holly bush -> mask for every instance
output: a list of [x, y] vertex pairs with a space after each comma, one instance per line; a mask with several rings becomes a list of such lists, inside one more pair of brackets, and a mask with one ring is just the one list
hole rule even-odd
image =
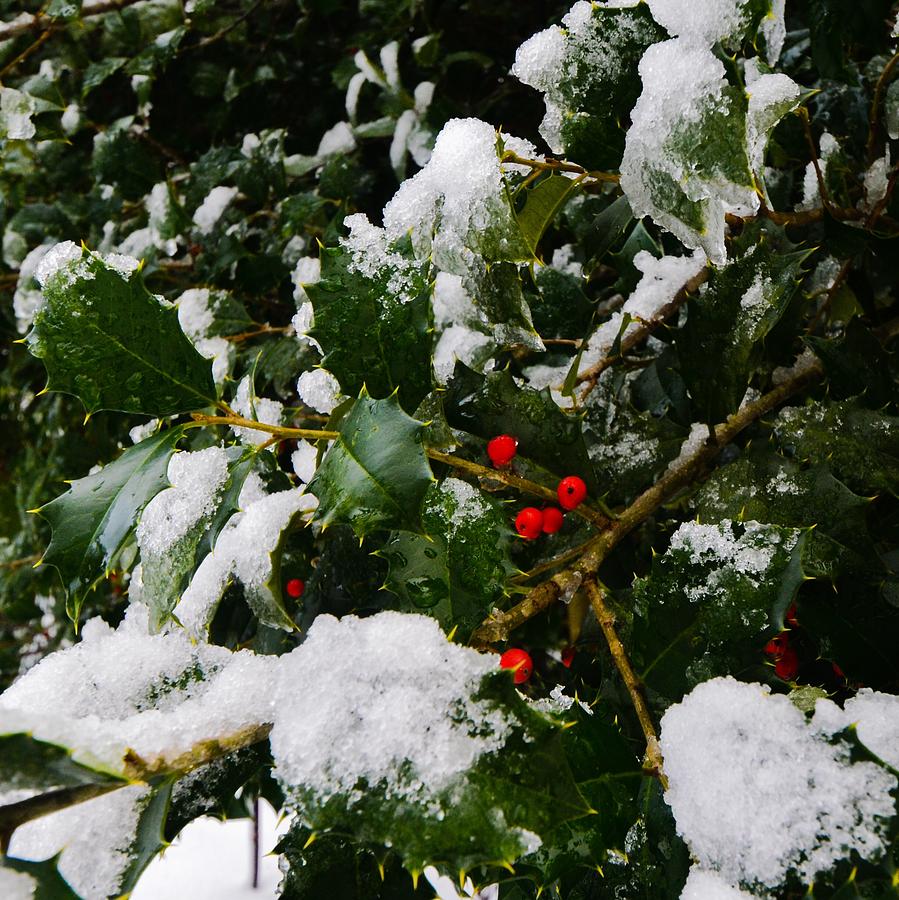
[[3, 268], [0, 474], [0, 887], [5, 898], [127, 896], [150, 861], [198, 816], [242, 817], [261, 796], [291, 818], [279, 845], [283, 898], [587, 898], [895, 897], [899, 891], [899, 396], [896, 365], [899, 95], [896, 12], [887, 0], [621, 0], [529, 3], [425, 0], [0, 0], [0, 168]]

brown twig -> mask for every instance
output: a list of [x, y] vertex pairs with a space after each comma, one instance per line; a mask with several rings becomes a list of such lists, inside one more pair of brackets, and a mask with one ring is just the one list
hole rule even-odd
[[0, 70], [0, 80], [8, 74], [18, 65], [39, 49], [42, 45], [52, 34], [51, 30], [46, 30], [39, 35], [37, 39], [20, 53]]
[[706, 442], [683, 459], [675, 462], [658, 481], [641, 495], [588, 544], [574, 565], [533, 588], [520, 603], [505, 612], [496, 610], [475, 630], [470, 641], [472, 645], [484, 647], [507, 639], [511, 631], [554, 604], [560, 597], [573, 595], [587, 578], [593, 577], [610, 552], [627, 535], [698, 476], [725, 445], [729, 443], [744, 429], [806, 387], [821, 379], [825, 371], [819, 360], [815, 360], [756, 401], [747, 405], [714, 429], [716, 443]]
[[711, 271], [706, 267], [694, 276], [675, 294], [674, 298], [658, 310], [654, 317], [641, 322], [621, 339], [618, 353], [607, 356], [577, 376], [577, 383], [586, 385], [581, 395], [581, 402], [593, 390], [605, 370], [622, 359], [633, 349], [647, 338], [669, 318], [677, 312], [690, 295], [706, 282]]
[[[20, 16], [10, 21], [0, 24], [0, 41], [7, 40], [25, 32], [31, 31], [35, 32], [56, 31], [65, 27], [68, 23], [55, 20], [41, 13], [37, 13], [29, 16]], [[139, 2], [139, 0], [95, 0], [95, 2], [88, 2], [83, 4], [80, 14], [81, 19], [106, 13], [118, 11]]]
[[258, 0], [252, 6], [222, 29], [192, 45], [185, 46], [178, 54], [191, 50], [205, 48], [219, 41], [245, 21], [262, 5], [263, 0]]
[[869, 130], [866, 145], [866, 157], [869, 165], [874, 162], [877, 154], [876, 146], [878, 135], [880, 119], [880, 110], [884, 91], [899, 61], [899, 53], [895, 53], [886, 64], [877, 82], [874, 92], [869, 120]]
[[225, 336], [225, 339], [231, 343], [241, 343], [255, 337], [272, 334], [287, 334], [293, 327], [289, 325], [285, 326], [273, 326], [264, 324], [255, 329], [246, 331], [238, 334]]
[[612, 658], [629, 694], [646, 742], [646, 750], [644, 760], [644, 771], [659, 779], [664, 791], [669, 787], [663, 769], [663, 760], [658, 737], [643, 692], [642, 685], [634, 672], [624, 647], [615, 628], [615, 615], [606, 603], [604, 592], [595, 579], [591, 578], [586, 582], [586, 589], [593, 609], [610, 651]]
[[501, 162], [528, 167], [536, 171], [565, 172], [576, 174], [583, 176], [589, 181], [619, 184], [620, 176], [616, 173], [612, 173], [588, 170], [576, 164], [561, 160], [552, 159], [536, 160], [520, 156], [513, 151], [506, 150], [503, 154]]

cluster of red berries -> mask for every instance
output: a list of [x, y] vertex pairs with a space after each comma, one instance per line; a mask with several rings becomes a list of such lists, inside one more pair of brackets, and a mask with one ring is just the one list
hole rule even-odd
[[[515, 521], [516, 532], [527, 540], [535, 540], [542, 534], [554, 534], [561, 529], [564, 519], [562, 511], [553, 505], [542, 509], [527, 507], [519, 512]], [[565, 511], [571, 511], [581, 504], [587, 496], [587, 488], [585, 482], [577, 476], [568, 476], [560, 481], [557, 490], [559, 504]], [[517, 439], [510, 435], [502, 434], [488, 441], [487, 453], [495, 468], [503, 468], [509, 465], [517, 453]]]
[[[790, 681], [794, 679], [798, 673], [799, 667], [799, 660], [797, 651], [791, 646], [789, 638], [789, 631], [784, 631], [768, 641], [764, 648], [764, 653], [774, 661], [775, 674], [784, 680]], [[792, 627], [798, 627], [796, 604], [794, 602], [788, 609], [785, 616], [786, 623]]]

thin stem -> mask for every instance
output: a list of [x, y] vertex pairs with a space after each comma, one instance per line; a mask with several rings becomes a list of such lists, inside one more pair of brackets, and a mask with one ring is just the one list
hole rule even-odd
[[876, 148], [880, 119], [880, 111], [883, 95], [889, 81], [899, 61], [899, 53], [895, 53], [886, 64], [876, 84], [871, 106], [869, 130], [866, 145], [866, 152], [868, 163], [872, 164], [876, 156]]
[[536, 160], [520, 156], [513, 151], [506, 150], [503, 155], [501, 162], [529, 167], [538, 171], [550, 171], [567, 172], [582, 175], [587, 180], [618, 184], [620, 180], [619, 174], [597, 171], [590, 171], [576, 164], [565, 161], [553, 159]]
[[242, 14], [217, 32], [201, 40], [196, 44], [187, 46], [180, 52], [186, 52], [193, 49], [198, 49], [207, 47], [221, 40], [259, 9], [262, 4], [263, 0], [257, 0], [254, 4]]
[[619, 352], [605, 357], [596, 364], [578, 375], [577, 383], [586, 385], [580, 397], [581, 403], [597, 384], [603, 372], [622, 359], [633, 349], [649, 337], [656, 329], [677, 312], [690, 295], [709, 279], [710, 271], [707, 266], [686, 282], [670, 301], [658, 310], [651, 319], [641, 321], [633, 330], [627, 332], [620, 342]]
[[[20, 16], [13, 20], [0, 25], [0, 41], [4, 41], [23, 33], [30, 31], [39, 32], [61, 30], [67, 23], [62, 23], [41, 13], [37, 13], [30, 16]], [[95, 2], [87, 2], [82, 6], [80, 14], [81, 19], [110, 12], [118, 11], [135, 4], [141, 0], [95, 0]]]
[[233, 335], [226, 336], [224, 339], [231, 343], [241, 343], [252, 338], [264, 335], [273, 334], [285, 334], [292, 330], [292, 326], [272, 326], [264, 323], [257, 328]]
[[646, 750], [644, 760], [644, 771], [658, 778], [664, 790], [668, 789], [668, 782], [663, 770], [663, 760], [658, 737], [643, 692], [643, 687], [633, 670], [625, 649], [615, 629], [615, 615], [605, 602], [605, 595], [595, 579], [589, 579], [585, 585], [593, 609], [609, 648], [612, 658], [629, 694], [646, 741]]
[[39, 49], [42, 44], [51, 36], [52, 32], [48, 30], [41, 33], [37, 39], [8, 63], [0, 70], [0, 80], [8, 74], [22, 62]]
[[798, 111], [809, 148], [823, 206], [826, 211], [835, 217], [836, 208], [830, 201], [819, 159], [818, 152], [811, 129], [810, 118], [806, 109], [802, 106]]
[[572, 595], [586, 579], [593, 577], [610, 552], [632, 531], [697, 477], [724, 447], [749, 425], [780, 405], [799, 391], [823, 378], [824, 370], [819, 360], [796, 370], [791, 377], [753, 403], [748, 404], [715, 429], [715, 443], [707, 442], [682, 459], [677, 460], [659, 480], [642, 494], [588, 544], [574, 565], [533, 588], [522, 601], [507, 611], [494, 610], [472, 635], [470, 644], [482, 647], [505, 640], [513, 630], [551, 606], [561, 597]]
[[311, 440], [336, 440], [339, 436], [339, 432], [323, 430], [295, 428], [271, 425], [246, 418], [237, 414], [218, 416], [211, 416], [195, 412], [192, 417], [199, 425], [224, 425], [232, 427], [241, 427], [264, 432], [274, 436], [279, 439], [301, 438]]

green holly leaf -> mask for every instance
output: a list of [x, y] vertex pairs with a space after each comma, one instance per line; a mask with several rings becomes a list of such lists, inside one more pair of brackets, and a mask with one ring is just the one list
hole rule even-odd
[[[13, 732], [0, 735], [0, 793], [7, 796], [11, 793], [39, 794], [57, 789], [90, 785], [116, 784], [120, 779], [108, 773], [74, 761], [69, 750], [63, 747], [33, 738], [30, 734]], [[16, 723], [13, 719], [0, 724], [0, 730], [5, 731]], [[0, 806], [0, 821], [4, 815]]]
[[580, 792], [593, 810], [591, 815], [564, 822], [549, 835], [537, 851], [525, 857], [516, 865], [516, 869], [536, 868], [539, 883], [545, 886], [581, 868], [592, 870], [604, 867], [611, 855], [623, 857], [627, 833], [635, 818], [637, 794], [643, 775], [641, 766], [617, 725], [609, 720], [600, 703], [588, 711], [575, 701], [566, 712], [554, 712], [568, 726], [561, 736], [564, 753]]
[[828, 463], [835, 474], [853, 490], [864, 493], [885, 491], [896, 495], [899, 491], [899, 419], [881, 412], [865, 409], [854, 399], [840, 402], [815, 402], [803, 407], [788, 407], [781, 411], [775, 423], [775, 434], [781, 446], [798, 459], [816, 463]]
[[808, 253], [783, 254], [779, 252], [766, 241], [762, 241], [722, 269], [713, 270], [709, 282], [701, 288], [698, 296], [688, 299], [687, 324], [676, 332], [676, 343], [681, 362], [681, 372], [702, 420], [710, 424], [722, 421], [739, 407], [751, 378], [762, 357], [762, 341], [784, 314], [793, 295], [802, 263]]
[[[665, 31], [654, 21], [647, 5], [641, 3], [629, 8], [610, 8], [594, 5], [588, 16], [566, 17], [564, 29], [554, 27], [536, 35], [519, 49], [513, 72], [520, 80], [544, 92], [547, 112], [539, 131], [553, 151], [590, 168], [613, 170], [618, 168], [623, 153], [625, 134], [622, 126], [639, 96], [640, 86], [638, 63], [650, 45], [667, 37]], [[545, 51], [546, 40], [559, 45], [550, 52]]]
[[[164, 836], [165, 822], [171, 800], [172, 788], [172, 779], [167, 779], [162, 785], [152, 788], [148, 795], [141, 798], [137, 805], [138, 810], [137, 823], [124, 848], [128, 861], [120, 876], [118, 889], [121, 894], [128, 895], [133, 890], [144, 871], [153, 860], [167, 845]], [[103, 848], [107, 854], [111, 852], [111, 848]]]
[[515, 215], [524, 240], [534, 256], [536, 256], [538, 245], [547, 228], [551, 225], [560, 211], [568, 200], [578, 189], [577, 180], [553, 174], [525, 190], [524, 205]]
[[351, 524], [357, 535], [362, 536], [378, 529], [396, 529], [422, 533], [421, 508], [426, 491], [433, 479], [422, 442], [424, 426], [404, 413], [395, 394], [384, 400], [372, 399], [364, 389], [340, 424], [339, 436], [328, 450], [307, 489], [320, 499], [316, 517], [323, 527], [341, 522]]
[[475, 277], [471, 277], [465, 287], [470, 291], [476, 308], [486, 320], [495, 341], [500, 347], [505, 348], [521, 345], [536, 350], [543, 350], [543, 345], [534, 329], [531, 313], [523, 292], [520, 269], [516, 264], [509, 262], [497, 262]]
[[334, 834], [314, 836], [310, 830], [299, 823], [295, 823], [281, 841], [278, 848], [290, 864], [280, 888], [280, 900], [320, 900], [323, 896], [333, 900], [432, 900], [433, 892], [423, 878], [415, 887], [410, 873], [403, 869], [394, 855], [387, 853], [383, 859], [368, 849], [342, 836]]
[[64, 392], [81, 398], [89, 414], [105, 408], [160, 417], [200, 409], [216, 402], [216, 391], [212, 378], [210, 361], [201, 356], [179, 326], [176, 310], [148, 292], [138, 272], [117, 271], [98, 256], [85, 250], [79, 259], [70, 260], [48, 278], [44, 288], [45, 305], [35, 314], [34, 325], [26, 340], [32, 354], [42, 359], [49, 375], [46, 390]]
[[464, 642], [473, 630], [504, 595], [506, 580], [512, 568], [509, 558], [511, 536], [507, 515], [494, 502], [468, 483], [455, 478], [447, 478], [439, 484], [433, 484], [424, 498], [422, 521], [426, 536], [403, 531], [393, 531], [380, 555], [388, 560], [390, 567], [385, 587], [397, 595], [404, 611], [423, 612], [436, 618], [446, 632], [458, 627], [458, 639]]
[[356, 396], [364, 385], [372, 397], [383, 399], [398, 389], [401, 404], [411, 412], [431, 389], [430, 340], [428, 336], [430, 299], [426, 268], [407, 259], [402, 268], [388, 263], [373, 271], [360, 271], [349, 252], [342, 248], [322, 250], [322, 277], [318, 283], [306, 285], [306, 291], [313, 304], [315, 325], [310, 333], [322, 346], [324, 353], [323, 365], [334, 374], [346, 394]]
[[253, 468], [257, 455], [255, 451], [232, 447], [226, 451], [229, 458], [227, 480], [211, 500], [211, 509], [203, 515], [176, 541], [171, 544], [161, 553], [143, 553], [141, 560], [143, 598], [150, 611], [150, 626], [155, 633], [166, 623], [196, 569], [207, 555], [213, 551], [216, 538], [233, 514], [238, 511], [238, 499], [246, 479]]
[[[0, 868], [19, 873], [31, 879], [31, 894], [22, 894], [33, 900], [81, 900], [60, 874], [56, 866], [57, 859], [55, 858], [39, 862], [17, 859], [5, 855], [0, 862]], [[24, 881], [22, 887], [27, 886], [28, 882]]]
[[166, 487], [168, 462], [184, 432], [182, 427], [162, 431], [123, 452], [121, 456], [95, 473], [73, 482], [67, 492], [36, 511], [50, 523], [53, 538], [41, 561], [58, 569], [67, 593], [67, 608], [73, 619], [77, 621], [84, 598], [114, 562], [134, 528], [140, 512], [157, 493]]
[[580, 420], [561, 411], [553, 400], [548, 389], [538, 391], [517, 387], [509, 370], [481, 375], [458, 362], [452, 380], [444, 396], [444, 404], [447, 420], [451, 426], [489, 440], [498, 434], [507, 433], [517, 437], [519, 454], [533, 460], [558, 476], [577, 475], [584, 479], [590, 491], [595, 492], [597, 483], [587, 451]]
[[749, 665], [762, 663], [761, 647], [767, 630], [782, 623], [784, 614], [805, 577], [801, 566], [807, 533], [797, 529], [748, 521], [740, 523], [726, 520], [713, 524], [686, 523], [674, 534], [669, 550], [654, 559], [650, 575], [634, 583], [634, 615], [628, 644], [638, 676], [654, 692], [669, 700], [678, 700], [697, 683], [715, 676], [744, 670]]
[[[533, 709], [516, 692], [509, 675], [498, 672], [483, 679], [478, 698], [492, 703], [517, 722], [501, 750], [480, 756], [473, 766], [428, 801], [401, 798], [373, 789], [352, 791], [352, 796], [337, 794], [321, 805], [304, 785], [293, 786], [292, 797], [305, 820], [315, 832], [333, 831], [370, 845], [387, 846], [400, 856], [406, 869], [418, 872], [431, 863], [453, 872], [468, 871], [479, 865], [509, 863], [521, 856], [523, 846], [535, 835], [543, 837], [564, 822], [591, 812], [578, 790], [564, 755], [559, 725]], [[441, 809], [443, 816], [434, 816], [435, 805]]]
[[855, 494], [832, 474], [827, 464], [805, 469], [779, 455], [769, 452], [738, 460], [715, 471], [699, 492], [695, 501], [699, 522], [717, 522], [723, 519], [748, 520], [796, 528], [811, 528], [805, 552], [805, 567], [811, 574], [832, 576], [844, 570], [862, 567], [873, 546], [866, 521], [870, 500]]

